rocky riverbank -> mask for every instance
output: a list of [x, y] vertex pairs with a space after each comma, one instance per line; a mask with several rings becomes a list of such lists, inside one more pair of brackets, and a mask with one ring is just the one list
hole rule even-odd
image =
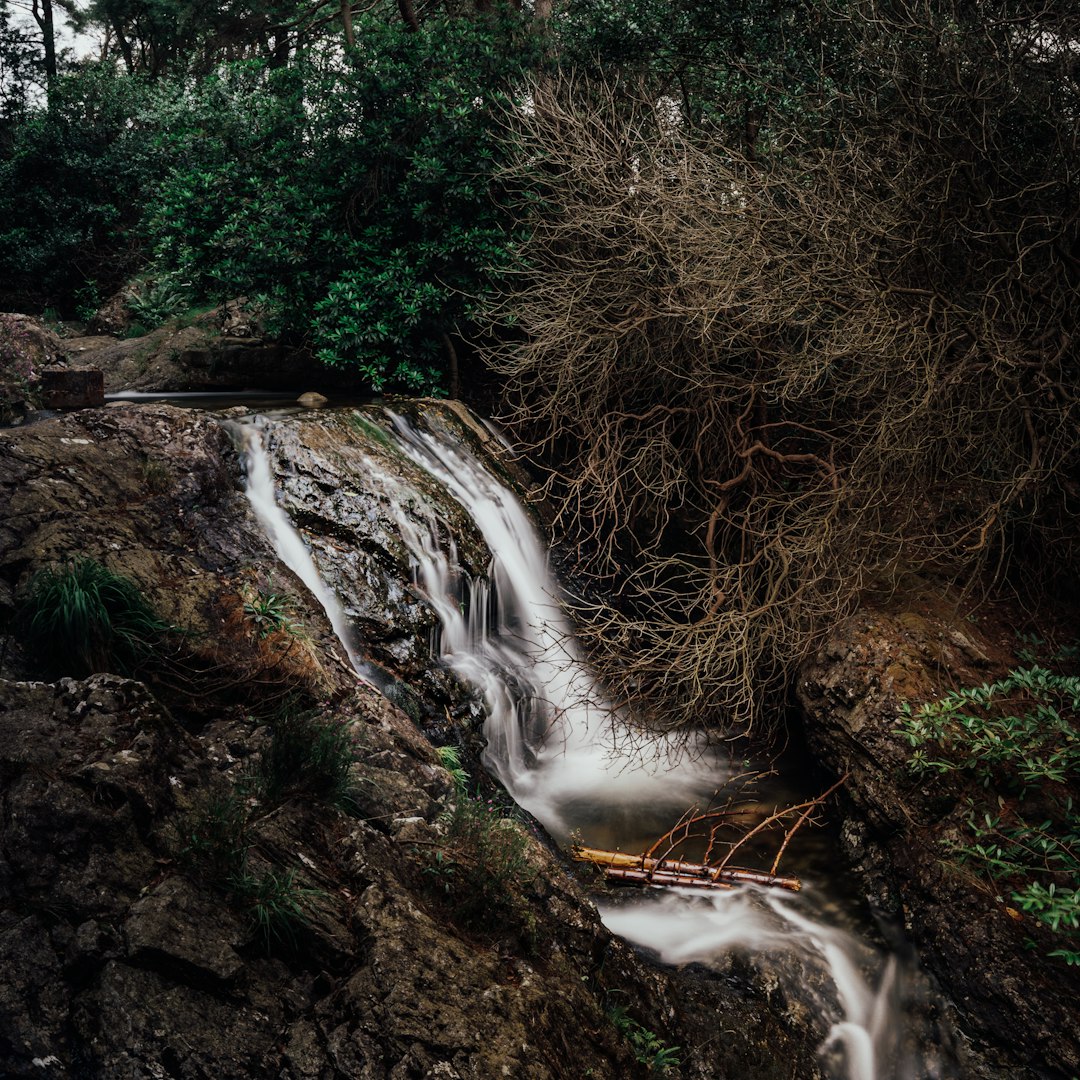
[[[834, 628], [822, 648], [803, 667], [797, 687], [810, 749], [816, 759], [837, 775], [846, 775], [844, 843], [880, 918], [909, 934], [926, 968], [958, 1010], [958, 1024], [977, 1050], [981, 1066], [1011, 1077], [1074, 1077], [1080, 1067], [1080, 1026], [1076, 1025], [1080, 970], [1051, 954], [1065, 943], [1036, 918], [1019, 910], [1008, 885], [995, 885], [983, 861], [958, 856], [957, 848], [979, 842], [969, 820], [975, 813], [978, 828], [985, 812], [1004, 820], [1020, 812], [1014, 787], [986, 786], [962, 772], [918, 774], [911, 767], [912, 748], [900, 731], [901, 705], [934, 701], [953, 689], [986, 685], [1034, 659], [1021, 657], [1015, 611], [985, 604], [971, 614], [971, 605], [928, 588], [886, 605], [867, 607]], [[1023, 712], [1023, 701], [1012, 700], [1009, 707]], [[1003, 843], [989, 834], [983, 844]]]
[[[480, 921], [440, 875], [451, 862], [445, 820], [455, 797], [451, 776], [411, 718], [349, 672], [324, 615], [274, 555], [244, 496], [239, 455], [220, 420], [163, 406], [112, 406], [0, 430], [0, 618], [3, 628], [0, 726], [0, 1072], [17, 1077], [622, 1077], [648, 1074], [658, 1047], [680, 1047], [674, 1077], [814, 1077], [822, 1029], [771, 977], [734, 959], [726, 976], [652, 966], [604, 929], [581, 887], [526, 828], [522, 863], [500, 917]], [[34, 682], [36, 659], [22, 647], [17, 616], [36, 571], [78, 554], [134, 581], [166, 627], [158, 651], [130, 672]], [[268, 752], [285, 698], [346, 728], [355, 748], [348, 808], [336, 807], [300, 788], [274, 799], [245, 782]], [[260, 596], [288, 594], [291, 626], [260, 635], [252, 617]], [[288, 933], [267, 932], [264, 921], [275, 905], [299, 907]], [[242, 887], [213, 860], [234, 858], [258, 888]], [[220, 808], [239, 792], [241, 822], [234, 831]], [[402, 628], [386, 626], [384, 660], [392, 659]], [[210, 861], [193, 857], [207, 842], [207, 822], [217, 822]], [[409, 567], [401, 566], [399, 589], [409, 588]]]

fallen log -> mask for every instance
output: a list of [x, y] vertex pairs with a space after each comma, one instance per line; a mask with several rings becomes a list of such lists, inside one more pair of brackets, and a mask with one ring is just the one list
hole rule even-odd
[[660, 870], [642, 870], [609, 866], [604, 868], [605, 877], [616, 882], [624, 882], [661, 887], [684, 887], [719, 890], [731, 890], [736, 887], [732, 882], [708, 879], [698, 876], [681, 874]]
[[609, 878], [658, 885], [679, 885], [708, 888], [731, 888], [738, 884], [755, 884], [760, 886], [781, 888], [791, 891], [800, 891], [802, 886], [800, 879], [779, 876], [759, 871], [727, 867], [718, 868], [705, 864], [673, 859], [657, 859], [646, 856], [586, 847], [578, 845], [572, 849], [572, 857], [580, 861], [586, 861], [603, 868]]

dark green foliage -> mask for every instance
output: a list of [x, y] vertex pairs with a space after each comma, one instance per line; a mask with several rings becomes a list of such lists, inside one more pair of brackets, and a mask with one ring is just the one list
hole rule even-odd
[[354, 368], [367, 386], [430, 392], [443, 382], [451, 342], [469, 334], [475, 301], [509, 260], [513, 220], [498, 204], [494, 178], [499, 156], [495, 114], [530, 59], [528, 40], [515, 16], [506, 14], [484, 20], [430, 18], [418, 34], [371, 19], [358, 26], [358, 43], [349, 65], [319, 63], [316, 59], [273, 71], [250, 65], [225, 70], [198, 88], [196, 114], [214, 113], [209, 136], [179, 141], [182, 162], [164, 183], [147, 230], [160, 269], [176, 271], [209, 301], [242, 295], [261, 308], [274, 331], [296, 340], [307, 340], [324, 364]]
[[852, 42], [842, 17], [846, 4], [827, 4], [819, 0], [599, 0], [569, 0], [559, 27], [565, 68], [627, 86], [632, 94], [667, 95], [688, 123], [702, 127], [737, 150], [752, 153], [769, 149], [793, 127], [812, 123], [827, 91], [850, 74], [853, 64]]
[[77, 558], [66, 564], [42, 570], [34, 578], [17, 617], [22, 630], [24, 646], [31, 663], [47, 674], [81, 676], [100, 671], [132, 672], [144, 661], [169, 626], [158, 618], [132, 582], [91, 559]]
[[1043, 668], [1018, 669], [995, 683], [954, 691], [913, 711], [907, 703], [901, 709], [900, 730], [913, 749], [911, 764], [916, 773], [946, 776], [956, 773], [974, 779], [986, 792], [982, 797], [970, 799], [964, 838], [949, 845], [952, 855], [1007, 888], [1013, 902], [1059, 935], [1062, 945], [1049, 953], [1071, 964], [1080, 964], [1080, 818], [1075, 800], [1080, 779], [1080, 677], [1055, 675]]
[[169, 90], [119, 75], [106, 65], [63, 76], [53, 82], [49, 108], [38, 107], [11, 130], [11, 144], [0, 157], [0, 294], [8, 305], [54, 306], [67, 313], [80, 304], [75, 294], [91, 283], [107, 296], [139, 265], [139, 250], [132, 234], [152, 190], [168, 169], [168, 148], [157, 138], [158, 114], [166, 110]]
[[356, 759], [353, 733], [348, 725], [335, 717], [312, 711], [297, 711], [293, 706], [285, 706], [271, 722], [271, 738], [250, 778], [251, 791], [265, 804], [276, 805], [293, 794], [316, 798], [344, 810], [352, 809], [354, 782], [351, 769]]

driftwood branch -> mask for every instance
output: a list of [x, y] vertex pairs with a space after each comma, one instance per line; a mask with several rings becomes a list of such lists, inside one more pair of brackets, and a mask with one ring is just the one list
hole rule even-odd
[[603, 868], [607, 877], [612, 880], [622, 880], [659, 885], [675, 885], [706, 888], [732, 888], [737, 884], [751, 884], [781, 888], [798, 892], [802, 886], [798, 878], [782, 877], [747, 869], [729, 868], [717, 872], [715, 868], [706, 864], [674, 859], [656, 859], [642, 855], [636, 856], [620, 852], [577, 846], [572, 851], [573, 859], [586, 861]]
[[[730, 797], [723, 807], [702, 812], [695, 806], [684, 813], [674, 827], [662, 835], [641, 855], [575, 845], [572, 850], [573, 859], [590, 863], [603, 870], [607, 879], [614, 882], [667, 887], [675, 886], [708, 889], [729, 889], [746, 884], [797, 891], [803, 886], [797, 877], [777, 875], [778, 867], [794, 836], [847, 780], [846, 775], [821, 794], [791, 806], [775, 809], [751, 826], [745, 823], [751, 810]], [[783, 829], [776, 851], [768, 870], [731, 866], [732, 857], [752, 840]], [[690, 861], [677, 855], [691, 841], [704, 844], [704, 854], [700, 861]]]

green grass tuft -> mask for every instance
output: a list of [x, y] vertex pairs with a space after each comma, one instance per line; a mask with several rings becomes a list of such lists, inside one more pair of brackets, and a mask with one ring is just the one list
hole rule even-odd
[[316, 798], [347, 812], [354, 809], [354, 783], [353, 770], [356, 754], [352, 730], [349, 725], [334, 717], [309, 710], [298, 711], [292, 704], [286, 704], [271, 721], [271, 738], [249, 778], [252, 793], [263, 803], [276, 804], [295, 794]]
[[48, 674], [84, 676], [94, 672], [113, 671], [129, 675], [145, 660], [170, 626], [159, 619], [133, 582], [91, 559], [76, 558], [66, 563], [40, 571], [31, 582], [28, 596], [19, 610], [18, 621], [30, 662]]

